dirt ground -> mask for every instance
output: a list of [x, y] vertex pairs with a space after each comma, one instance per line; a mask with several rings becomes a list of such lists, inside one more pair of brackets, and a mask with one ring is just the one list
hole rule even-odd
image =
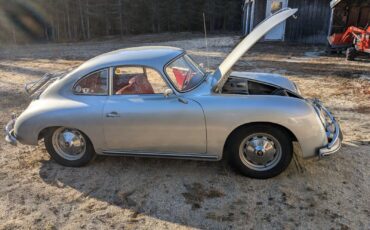
[[[247, 71], [260, 71], [283, 74], [296, 82], [305, 96], [320, 98], [334, 113], [340, 122], [344, 133], [344, 147], [335, 155], [321, 160], [315, 159], [304, 160], [296, 157], [287, 170], [278, 177], [267, 180], [256, 180], [243, 177], [232, 170], [225, 161], [217, 162], [204, 162], [158, 159], [98, 157], [90, 166], [80, 168], [68, 168], [60, 166], [51, 160], [43, 147], [25, 146], [11, 147], [0, 138], [0, 229], [28, 228], [45, 229], [102, 229], [115, 228], [138, 229], [183, 229], [192, 228], [229, 229], [370, 229], [370, 60], [347, 62], [343, 56], [326, 56], [322, 51], [326, 47], [301, 46], [278, 43], [274, 44], [265, 43], [256, 45], [233, 69]], [[210, 69], [215, 69], [239, 38], [231, 36], [210, 37], [207, 50], [201, 37], [191, 39], [191, 34], [166, 35], [144, 35], [115, 40], [68, 44], [48, 44], [13, 46], [1, 46], [0, 51], [0, 126], [5, 126], [12, 111], [19, 113], [26, 108], [30, 100], [23, 91], [24, 83], [38, 78], [46, 72], [66, 69], [77, 65], [98, 54], [120, 48], [143, 45], [170, 45], [184, 48], [198, 61], [209, 65]]]

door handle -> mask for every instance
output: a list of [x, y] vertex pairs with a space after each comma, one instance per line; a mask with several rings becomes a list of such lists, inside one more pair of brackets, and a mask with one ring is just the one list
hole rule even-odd
[[188, 101], [186, 99], [179, 97], [178, 96], [178, 101], [184, 104], [188, 104]]
[[120, 117], [120, 115], [116, 112], [111, 112], [107, 114], [106, 113], [106, 117], [114, 118], [115, 117]]

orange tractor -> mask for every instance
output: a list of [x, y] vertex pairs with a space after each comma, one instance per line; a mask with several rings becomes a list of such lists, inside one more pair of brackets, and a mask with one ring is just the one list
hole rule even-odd
[[336, 51], [340, 52], [346, 50], [346, 56], [347, 60], [354, 60], [359, 54], [363, 54], [370, 55], [370, 26], [367, 27], [367, 29], [362, 29], [354, 26], [350, 26], [344, 33], [335, 33], [328, 38], [329, 43], [331, 52]]

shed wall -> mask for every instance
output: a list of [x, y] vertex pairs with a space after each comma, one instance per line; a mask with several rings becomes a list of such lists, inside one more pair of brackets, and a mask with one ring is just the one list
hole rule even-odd
[[285, 39], [292, 42], [312, 43], [316, 44], [321, 43], [326, 43], [328, 34], [329, 25], [331, 10], [329, 5], [330, 1], [328, 0], [289, 0], [288, 7], [294, 8], [298, 8], [299, 10], [297, 14], [298, 18], [296, 19], [291, 18], [287, 20]]

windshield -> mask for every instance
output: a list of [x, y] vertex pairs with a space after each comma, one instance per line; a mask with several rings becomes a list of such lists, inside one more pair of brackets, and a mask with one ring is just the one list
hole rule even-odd
[[187, 55], [183, 55], [174, 61], [166, 67], [166, 72], [170, 79], [170, 80], [177, 90], [181, 92], [188, 91], [194, 88], [200, 84], [204, 78], [205, 74], [203, 70]]

